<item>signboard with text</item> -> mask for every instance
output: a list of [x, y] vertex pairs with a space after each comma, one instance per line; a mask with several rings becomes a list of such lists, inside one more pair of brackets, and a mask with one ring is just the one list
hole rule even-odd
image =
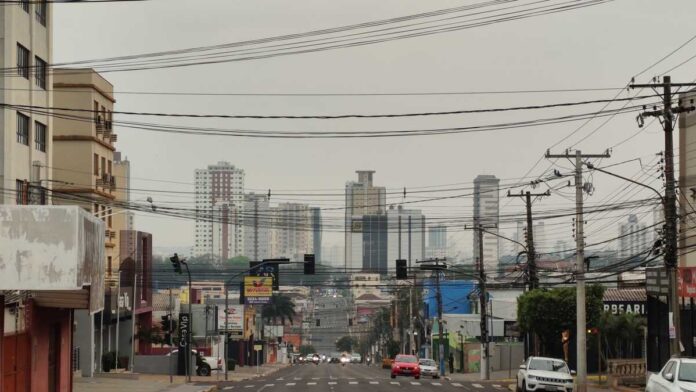
[[679, 296], [684, 297], [696, 297], [696, 267], [679, 267], [678, 284], [678, 290]]
[[[225, 313], [223, 304], [223, 311], [218, 311], [218, 318], [217, 322], [218, 326], [218, 330], [222, 332], [236, 332], [240, 334], [243, 333], [244, 327], [244, 305], [234, 305], [230, 305], [227, 309], [227, 315]], [[227, 324], [224, 323], [227, 319]]]
[[244, 295], [247, 304], [264, 304], [270, 302], [270, 298], [272, 295], [273, 287], [273, 279], [269, 277], [246, 276], [244, 279]]

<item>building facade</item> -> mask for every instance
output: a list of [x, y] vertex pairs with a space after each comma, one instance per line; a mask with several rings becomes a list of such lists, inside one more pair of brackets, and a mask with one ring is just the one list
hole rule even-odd
[[[2, 102], [7, 104], [44, 107], [52, 107], [53, 103], [50, 91], [53, 77], [47, 65], [52, 63], [52, 6], [46, 2], [17, 2], [0, 6], [0, 54], [0, 63], [6, 72], [2, 78]], [[51, 171], [53, 150], [53, 128], [52, 119], [46, 110], [31, 110], [6, 106], [0, 109], [0, 186], [7, 191], [0, 194], [0, 204], [46, 204], [49, 194], [43, 189], [52, 187], [52, 175]]]
[[420, 210], [410, 209], [405, 209], [400, 205], [396, 207], [392, 206], [387, 210], [388, 224], [388, 244], [387, 263], [388, 267], [387, 272], [391, 272], [395, 271], [395, 264], [397, 259], [406, 259], [408, 268], [414, 268], [417, 266], [416, 261], [425, 259], [426, 255], [426, 226], [425, 217]]
[[619, 243], [618, 256], [622, 259], [626, 259], [643, 255], [647, 251], [649, 242], [649, 234], [646, 229], [646, 225], [640, 222], [635, 214], [630, 214], [626, 222], [619, 225]]
[[271, 233], [273, 221], [273, 217], [271, 214], [268, 197], [265, 195], [250, 193], [245, 196], [243, 207], [243, 216], [242, 220], [244, 228], [244, 248], [243, 255], [255, 261], [260, 261], [271, 257]]
[[[243, 254], [243, 225], [237, 225], [243, 210], [244, 192], [244, 171], [227, 162], [221, 161], [214, 165], [210, 165], [205, 169], [196, 169], [195, 174], [195, 195], [196, 217], [193, 255], [199, 257], [207, 255], [214, 260], [221, 260]], [[234, 230], [230, 231], [231, 226]]]
[[[692, 249], [696, 244], [696, 209], [696, 199], [694, 189], [696, 189], [696, 145], [696, 111], [679, 114], [678, 167], [676, 171], [678, 175], [679, 195], [679, 209], [677, 213], [682, 218], [679, 222], [679, 248], [684, 249]], [[696, 252], [681, 252], [679, 258], [679, 265], [691, 267], [696, 266]], [[683, 106], [692, 105], [696, 97], [696, 89], [679, 95]], [[660, 224], [652, 229], [662, 229], [664, 220], [664, 213], [657, 212], [654, 216], [654, 222]], [[658, 234], [654, 231], [656, 240]]]
[[357, 271], [362, 269], [363, 259], [363, 224], [362, 220], [364, 215], [380, 215], [385, 214], [386, 208], [386, 188], [373, 185], [373, 176], [376, 171], [356, 171], [358, 178], [357, 182], [351, 181], [346, 183], [345, 190], [345, 249], [344, 265], [347, 270]]
[[[499, 238], [495, 235], [498, 234], [499, 218], [499, 179], [492, 175], [479, 175], [474, 180], [474, 225], [481, 224], [489, 233], [483, 233], [483, 257], [485, 268], [491, 271], [495, 270], [498, 264], [499, 254]], [[479, 240], [478, 235], [473, 235], [473, 246], [475, 258], [479, 257]]]
[[270, 208], [272, 217], [271, 234], [271, 258], [287, 257], [292, 261], [304, 261], [304, 254], [310, 254], [314, 252], [314, 241], [312, 211], [308, 204], [297, 203], [281, 203], [274, 207]]
[[447, 227], [443, 225], [435, 225], [428, 228], [428, 242], [426, 250], [426, 256], [433, 258], [443, 258], [447, 256]]
[[56, 115], [53, 121], [53, 203], [58, 204], [78, 205], [91, 212], [105, 222], [106, 270], [106, 282], [115, 287], [118, 270], [119, 242], [119, 232], [126, 228], [125, 210], [113, 208], [115, 202], [127, 202], [127, 194], [128, 184], [123, 182], [123, 178], [116, 179], [115, 172], [114, 155], [117, 138], [112, 125], [112, 114], [115, 101], [113, 94], [113, 85], [92, 69], [55, 69], [53, 77], [53, 100], [56, 107], [83, 110], [77, 113], [71, 110], [55, 110]]

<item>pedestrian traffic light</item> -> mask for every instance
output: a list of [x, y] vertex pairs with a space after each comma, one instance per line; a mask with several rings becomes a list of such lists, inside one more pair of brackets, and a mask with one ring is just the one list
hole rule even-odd
[[177, 253], [175, 253], [174, 256], [170, 257], [170, 261], [172, 264], [175, 272], [179, 274], [182, 274], [181, 262], [179, 258]]
[[397, 259], [396, 262], [396, 278], [402, 280], [408, 279], [407, 278], [407, 269], [406, 260], [404, 259]]
[[314, 275], [315, 273], [315, 255], [313, 254], [305, 254], [304, 257], [304, 274], [307, 275]]

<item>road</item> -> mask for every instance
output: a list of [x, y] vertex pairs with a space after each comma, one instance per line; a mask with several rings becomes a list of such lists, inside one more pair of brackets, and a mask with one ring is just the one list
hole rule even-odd
[[282, 369], [264, 378], [235, 382], [222, 382], [218, 384], [218, 391], [244, 391], [255, 392], [292, 391], [303, 392], [315, 390], [320, 392], [383, 392], [421, 391], [425, 389], [436, 391], [487, 392], [510, 392], [504, 383], [493, 383], [453, 381], [442, 379], [423, 378], [416, 380], [411, 377], [399, 377], [391, 380], [389, 371], [376, 366], [369, 367], [361, 364], [351, 364], [344, 366], [337, 364], [323, 364], [319, 365], [307, 364], [293, 366]]

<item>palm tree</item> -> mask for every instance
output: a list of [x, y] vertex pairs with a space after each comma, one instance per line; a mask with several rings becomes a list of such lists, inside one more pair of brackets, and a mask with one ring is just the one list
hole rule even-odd
[[296, 315], [295, 309], [295, 305], [289, 297], [278, 294], [273, 294], [269, 303], [263, 306], [262, 311], [262, 316], [269, 325], [272, 321], [274, 325], [279, 318], [283, 326], [287, 319], [292, 326], [294, 316]]

